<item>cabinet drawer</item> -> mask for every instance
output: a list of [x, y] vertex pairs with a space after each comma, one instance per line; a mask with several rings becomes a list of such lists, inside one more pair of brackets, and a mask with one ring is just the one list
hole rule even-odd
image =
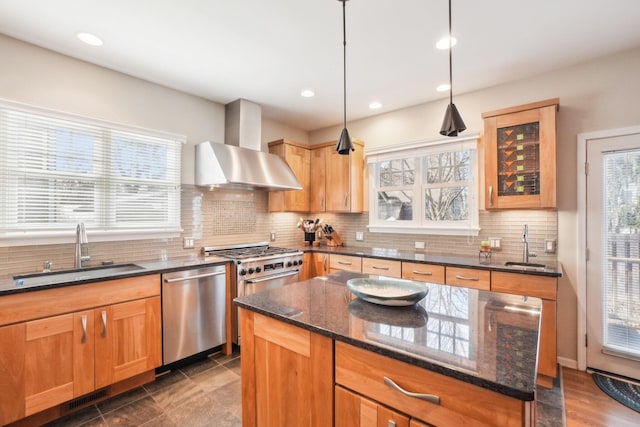
[[329, 261], [331, 270], [338, 270], [356, 272], [362, 272], [362, 258], [357, 256], [339, 255], [335, 254], [331, 254]]
[[402, 262], [402, 278], [424, 282], [443, 284], [445, 283], [445, 268], [444, 266], [428, 264], [408, 262]]
[[[532, 419], [533, 402], [523, 402], [507, 396], [393, 359], [340, 342], [335, 342], [336, 383], [406, 414], [435, 425], [496, 426], [522, 426], [525, 418]], [[385, 377], [390, 379], [403, 389], [416, 393], [424, 393], [437, 396], [440, 403], [433, 403], [403, 394], [385, 383]]]
[[374, 274], [400, 278], [401, 276], [401, 262], [399, 261], [370, 258], [362, 258], [362, 272], [366, 274]]
[[459, 286], [484, 290], [490, 290], [490, 282], [491, 278], [490, 271], [486, 270], [454, 267], [446, 267], [446, 284], [449, 285]]
[[493, 272], [491, 276], [491, 291], [538, 297], [544, 299], [556, 301], [557, 289], [557, 279], [553, 277], [547, 277], [523, 274], [499, 272]]

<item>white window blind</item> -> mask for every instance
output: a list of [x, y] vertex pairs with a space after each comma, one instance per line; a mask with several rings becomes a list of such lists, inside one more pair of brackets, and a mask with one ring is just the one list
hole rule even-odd
[[181, 147], [184, 138], [46, 110], [3, 101], [0, 105], [0, 199], [0, 239], [33, 233], [44, 235], [62, 230], [74, 230], [75, 224], [84, 222], [88, 230], [104, 234], [161, 231], [174, 233], [180, 230], [180, 181]]

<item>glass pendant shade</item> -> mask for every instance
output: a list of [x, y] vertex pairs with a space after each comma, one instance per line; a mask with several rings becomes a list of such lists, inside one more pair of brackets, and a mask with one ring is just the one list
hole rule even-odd
[[455, 104], [450, 103], [447, 108], [445, 114], [443, 122], [441, 127], [440, 134], [453, 137], [457, 136], [459, 132], [466, 130], [466, 126]]
[[348, 155], [350, 151], [354, 151], [355, 149], [348, 131], [346, 127], [344, 127], [340, 135], [340, 137], [336, 147], [337, 152], [342, 155]]

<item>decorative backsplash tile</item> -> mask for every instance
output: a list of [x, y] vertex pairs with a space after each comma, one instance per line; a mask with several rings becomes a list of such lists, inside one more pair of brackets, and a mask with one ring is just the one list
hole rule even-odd
[[[418, 251], [430, 254], [452, 254], [464, 256], [477, 256], [480, 242], [491, 237], [501, 237], [502, 249], [494, 254], [501, 259], [520, 260], [522, 256], [522, 230], [524, 223], [529, 225], [530, 251], [539, 255], [532, 260], [543, 262], [556, 261], [556, 255], [543, 253], [544, 239], [557, 239], [557, 213], [553, 211], [530, 211], [480, 212], [480, 224], [482, 229], [479, 237], [412, 235], [367, 232], [368, 214], [337, 214], [321, 213], [309, 214], [268, 212], [268, 193], [263, 191], [204, 190], [198, 187], [182, 185], [181, 215], [183, 231], [180, 237], [165, 239], [135, 240], [124, 242], [92, 242], [90, 234], [88, 247], [91, 260], [88, 265], [98, 265], [105, 261], [117, 263], [160, 259], [164, 256], [172, 258], [199, 254], [202, 246], [220, 246], [269, 241], [271, 231], [276, 233], [276, 241], [270, 243], [274, 246], [298, 246], [304, 244], [302, 231], [296, 227], [297, 220], [320, 218], [324, 224], [331, 224], [340, 235], [346, 246], [360, 246], [414, 250], [414, 242], [420, 241], [425, 243], [425, 249]], [[45, 261], [52, 261], [54, 270], [73, 268], [75, 244], [64, 244], [9, 247], [0, 247], [0, 277], [6, 278], [14, 274], [41, 271]], [[194, 237], [195, 249], [182, 249], [182, 237]], [[355, 241], [355, 232], [363, 232], [364, 241]], [[326, 240], [320, 239], [321, 244], [326, 244]]]

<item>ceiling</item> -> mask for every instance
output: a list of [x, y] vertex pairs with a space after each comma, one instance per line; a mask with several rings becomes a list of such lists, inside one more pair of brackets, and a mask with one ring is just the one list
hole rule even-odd
[[[61, 53], [224, 104], [241, 97], [261, 104], [264, 116], [307, 131], [338, 124], [342, 122], [342, 3], [334, 0], [40, 0], [0, 0], [0, 32]], [[524, 2], [509, 0], [453, 0], [453, 33], [459, 44], [453, 48], [454, 95], [529, 77], [610, 53], [640, 46], [640, 3], [636, 0], [541, 0]], [[447, 0], [353, 0], [346, 3], [347, 41], [347, 119], [351, 120], [447, 97], [447, 93], [435, 92], [437, 84], [448, 82], [448, 54], [435, 48], [436, 41], [448, 33]], [[82, 30], [103, 38], [104, 46], [94, 47], [79, 42], [75, 35]], [[317, 93], [314, 98], [301, 98], [300, 92], [308, 87]], [[369, 110], [368, 104], [377, 100], [384, 105], [380, 110]]]

